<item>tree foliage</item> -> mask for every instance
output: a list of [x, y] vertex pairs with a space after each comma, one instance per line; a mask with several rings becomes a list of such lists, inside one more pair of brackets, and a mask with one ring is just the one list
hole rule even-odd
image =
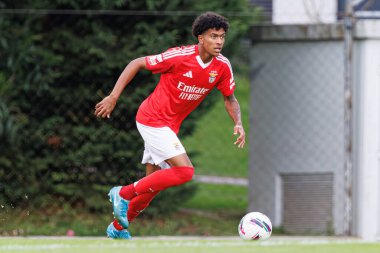
[[[129, 184], [144, 175], [144, 170], [140, 162], [143, 146], [142, 140], [135, 127], [135, 114], [140, 104], [154, 88], [158, 78], [145, 70], [139, 73], [120, 99], [110, 120], [99, 120], [93, 116], [94, 105], [111, 90], [123, 68], [131, 60], [137, 57], [159, 53], [172, 46], [197, 43], [191, 36], [191, 25], [196, 15], [204, 11], [211, 10], [219, 12], [249, 14], [251, 10], [246, 0], [231, 1], [227, 0], [199, 1], [177, 0], [150, 0], [140, 1], [128, 0], [106, 1], [82, 0], [58, 0], [54, 1], [38, 0], [13, 0], [0, 2], [0, 9], [30, 9], [29, 14], [11, 13], [0, 15], [0, 200], [21, 205], [58, 206], [63, 203], [84, 207], [91, 211], [101, 211], [107, 204], [104, 197], [110, 186]], [[226, 56], [232, 55], [238, 41], [250, 24], [251, 16], [230, 17], [231, 27], [225, 51]], [[214, 100], [210, 98], [205, 100], [200, 109], [193, 113], [190, 120], [185, 121], [181, 135], [190, 134], [195, 120]], [[194, 188], [190, 185], [181, 187], [170, 194], [170, 199], [184, 200]], [[96, 10], [131, 11], [127, 13], [78, 13], [74, 10]], [[35, 11], [42, 10], [73, 10], [62, 15], [51, 11]], [[192, 11], [176, 14], [177, 10]], [[174, 201], [166, 201], [174, 205]]]

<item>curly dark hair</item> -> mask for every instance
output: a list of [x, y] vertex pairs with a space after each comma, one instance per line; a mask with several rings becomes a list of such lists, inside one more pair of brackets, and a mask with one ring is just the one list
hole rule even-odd
[[212, 29], [214, 28], [217, 30], [223, 28], [227, 33], [229, 26], [228, 20], [224, 17], [216, 13], [212, 12], [205, 12], [196, 18], [192, 26], [192, 33], [196, 38], [204, 32], [208, 30], [208, 29]]

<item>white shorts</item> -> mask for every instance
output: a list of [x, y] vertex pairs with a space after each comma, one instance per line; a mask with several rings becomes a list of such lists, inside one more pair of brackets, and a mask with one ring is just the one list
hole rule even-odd
[[185, 149], [175, 133], [168, 127], [152, 127], [141, 124], [136, 121], [137, 128], [144, 141], [144, 146], [145, 148], [142, 160], [142, 164], [148, 163], [160, 166], [162, 168], [167, 168], [171, 167], [164, 161], [181, 154], [186, 153]]

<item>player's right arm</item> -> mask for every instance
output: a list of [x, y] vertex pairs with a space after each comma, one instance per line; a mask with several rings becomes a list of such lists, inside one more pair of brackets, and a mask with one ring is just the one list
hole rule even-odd
[[145, 57], [141, 57], [133, 60], [128, 64], [119, 77], [111, 93], [95, 106], [95, 115], [98, 117], [106, 118], [104, 117], [110, 118], [111, 112], [115, 109], [116, 103], [122, 92], [135, 76], [140, 69], [146, 69], [146, 61]]

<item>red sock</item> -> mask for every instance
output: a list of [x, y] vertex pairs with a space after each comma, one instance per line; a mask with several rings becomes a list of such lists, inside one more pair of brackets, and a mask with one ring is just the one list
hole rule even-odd
[[[128, 213], [127, 212], [128, 221], [131, 222], [148, 206], [153, 199], [159, 192], [159, 191], [152, 193], [148, 193], [136, 196], [137, 197], [133, 198], [129, 204]], [[118, 230], [120, 231], [124, 229], [119, 223], [117, 219], [116, 218], [113, 222], [114, 227]]]
[[160, 191], [166, 189], [170, 187], [177, 186], [185, 183], [191, 180], [194, 173], [194, 167], [172, 167], [172, 168], [155, 171], [155, 172], [143, 178], [136, 183], [134, 187], [136, 195], [139, 195], [145, 193]]
[[149, 204], [153, 199], [159, 192], [160, 191], [155, 191], [157, 192], [150, 193], [146, 193], [135, 197], [130, 201], [128, 211], [127, 213], [128, 221], [133, 221]]
[[124, 229], [119, 223], [116, 219], [113, 221], [113, 223], [114, 227], [118, 230], [120, 231]]
[[119, 193], [121, 197], [127, 200], [131, 200], [133, 198], [137, 195], [134, 188], [134, 184], [129, 184], [131, 185], [124, 186], [121, 188], [120, 193]]
[[131, 200], [137, 195], [142, 195], [140, 194], [155, 192], [163, 190], [167, 188], [183, 184], [191, 180], [194, 173], [194, 167], [184, 167], [174, 167], [167, 169], [159, 170], [143, 178], [134, 184], [132, 184], [122, 187], [120, 192], [120, 196], [127, 200]]

